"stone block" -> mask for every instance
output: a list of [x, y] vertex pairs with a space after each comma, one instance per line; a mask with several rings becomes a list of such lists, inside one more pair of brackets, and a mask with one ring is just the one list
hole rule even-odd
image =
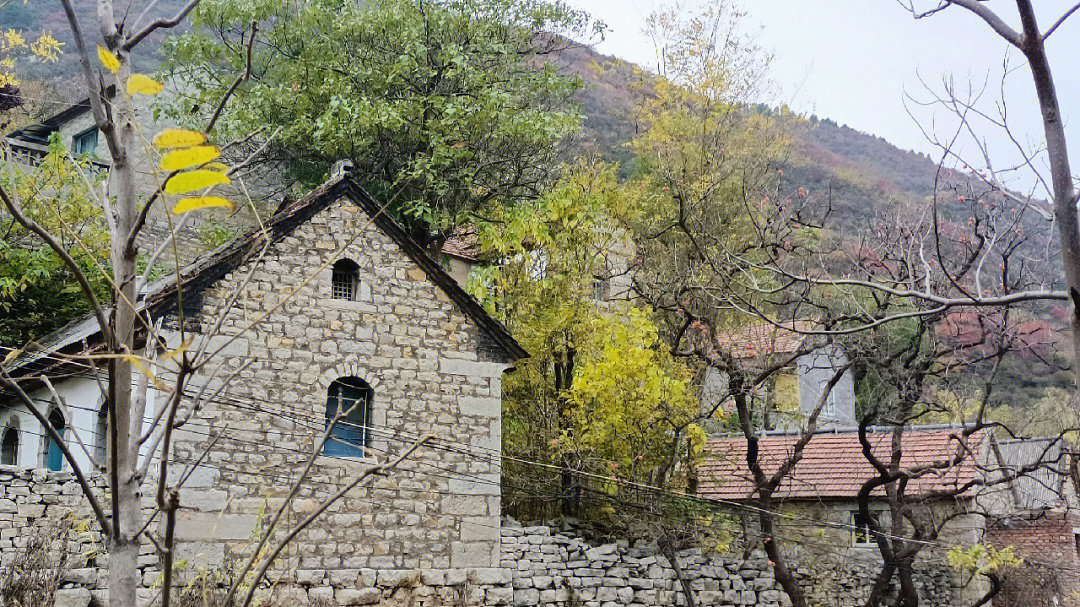
[[441, 358], [439, 368], [441, 373], [451, 375], [461, 375], [473, 378], [488, 378], [501, 377], [502, 372], [506, 365], [501, 363], [473, 361], [454, 358]]
[[178, 540], [194, 540], [198, 541], [217, 540], [245, 540], [249, 538], [257, 522], [257, 515], [239, 514], [218, 514], [187, 511], [181, 511], [177, 513], [176, 536]]
[[463, 396], [458, 399], [461, 414], [488, 417], [499, 417], [501, 414], [501, 399], [488, 397], [471, 397]]
[[510, 571], [502, 568], [495, 567], [491, 568], [484, 568], [470, 569], [468, 572], [468, 580], [474, 584], [483, 585], [505, 585], [511, 583], [511, 575]]
[[513, 589], [504, 587], [494, 587], [485, 590], [486, 605], [494, 607], [509, 605], [514, 601], [514, 593]]
[[485, 541], [498, 542], [500, 537], [497, 517], [475, 517], [461, 519], [459, 538], [465, 542], [474, 542]]
[[531, 607], [539, 605], [540, 595], [539, 591], [535, 589], [522, 589], [513, 591], [513, 603], [514, 607]]
[[180, 507], [204, 512], [209, 511], [223, 511], [228, 501], [228, 495], [225, 491], [205, 488], [185, 488], [180, 491]]
[[381, 592], [379, 588], [363, 588], [359, 589], [338, 589], [335, 593], [335, 599], [340, 606], [347, 607], [362, 605], [371, 605], [379, 603], [382, 597]]
[[91, 591], [85, 588], [68, 588], [56, 590], [53, 607], [88, 607], [92, 598]]
[[377, 582], [378, 586], [390, 588], [396, 588], [414, 585], [419, 580], [420, 574], [418, 570], [382, 570], [377, 572]]
[[491, 567], [495, 561], [493, 558], [493, 550], [497, 550], [497, 544], [485, 543], [481, 543], [451, 542], [451, 567], [456, 568], [484, 568]]

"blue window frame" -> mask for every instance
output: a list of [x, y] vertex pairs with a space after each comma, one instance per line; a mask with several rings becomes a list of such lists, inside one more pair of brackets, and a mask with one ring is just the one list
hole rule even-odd
[[336, 380], [329, 386], [326, 408], [325, 425], [328, 429], [341, 412], [341, 416], [334, 425], [323, 448], [324, 455], [336, 457], [365, 457], [370, 443], [370, 429], [372, 390], [368, 384], [359, 378], [348, 377]]
[[94, 126], [73, 136], [73, 152], [75, 156], [81, 156], [85, 154], [90, 156], [94, 156], [98, 142], [98, 128]]

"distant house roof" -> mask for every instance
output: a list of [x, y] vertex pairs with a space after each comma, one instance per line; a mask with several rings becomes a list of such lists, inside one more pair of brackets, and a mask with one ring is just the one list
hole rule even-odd
[[[857, 432], [841, 433], [822, 433], [814, 436], [805, 447], [802, 458], [775, 493], [777, 499], [854, 499], [865, 481], [877, 474], [861, 452], [862, 447]], [[699, 469], [699, 496], [713, 499], [742, 500], [750, 497], [756, 486], [746, 463], [746, 440], [740, 436], [710, 439], [705, 445], [706, 459]], [[912, 429], [903, 432], [901, 466], [911, 467], [955, 458], [961, 452], [960, 429], [923, 431]], [[973, 434], [966, 442], [971, 451], [959, 465], [912, 480], [908, 487], [909, 495], [957, 489], [975, 479], [984, 436], [982, 431]], [[793, 451], [798, 435], [763, 436], [759, 439], [760, 461], [766, 474], [774, 473]], [[875, 455], [887, 462], [890, 456], [891, 432], [877, 432], [868, 435]], [[882, 495], [880, 487], [875, 494]]]
[[[139, 310], [152, 310], [156, 314], [164, 313], [176, 305], [176, 291], [182, 288], [186, 294], [199, 292], [257, 254], [267, 239], [272, 243], [282, 240], [296, 228], [337, 200], [345, 198], [362, 208], [373, 219], [373, 224], [393, 239], [412, 260], [423, 269], [428, 279], [434, 283], [503, 350], [509, 360], [515, 360], [529, 356], [502, 324], [492, 317], [435, 261], [355, 182], [346, 171], [318, 187], [302, 198], [278, 210], [265, 224], [265, 230], [254, 229], [200, 257], [177, 273], [148, 286]], [[40, 373], [59, 364], [55, 358], [46, 356], [56, 352], [83, 351], [99, 334], [97, 322], [92, 315], [67, 325], [42, 339], [37, 348], [22, 355], [8, 370], [13, 376]]]
[[479, 235], [477, 231], [476, 226], [467, 224], [457, 227], [443, 245], [441, 252], [445, 254], [460, 258], [472, 262], [479, 261], [480, 251], [480, 246]]
[[[47, 144], [49, 135], [65, 123], [91, 110], [90, 98], [86, 98], [69, 105], [62, 110], [39, 123], [31, 124], [11, 132], [6, 137], [10, 139], [20, 140], [43, 145]], [[115, 92], [115, 85], [109, 85], [106, 89], [106, 95], [111, 98]]]
[[728, 352], [735, 358], [745, 359], [773, 353], [788, 354], [796, 352], [802, 345], [806, 337], [805, 333], [814, 329], [814, 322], [807, 320], [795, 320], [777, 323], [761, 322], [752, 324], [745, 327], [717, 335], [717, 343], [721, 350]]

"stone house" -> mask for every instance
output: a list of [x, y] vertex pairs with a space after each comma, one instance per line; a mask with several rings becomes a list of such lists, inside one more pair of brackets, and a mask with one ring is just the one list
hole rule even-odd
[[[792, 321], [790, 327], [760, 322], [717, 335], [717, 347], [747, 366], [778, 361], [783, 357], [806, 351], [780, 372], [772, 375], [765, 385], [758, 386], [756, 397], [764, 401], [765, 416], [761, 423], [765, 430], [793, 432], [803, 427], [835, 372], [848, 362], [840, 346], [829, 344], [807, 349], [807, 332], [814, 328], [812, 321]], [[818, 418], [817, 428], [825, 430], [856, 426], [854, 373], [849, 369], [843, 373], [840, 380], [830, 392]], [[717, 401], [727, 398], [727, 377], [711, 368], [706, 371], [701, 394], [702, 407], [712, 409]], [[733, 401], [722, 405], [733, 411]]]
[[[916, 497], [927, 496], [917, 510], [944, 523], [937, 544], [925, 548], [916, 563], [922, 591], [929, 597], [953, 597], [962, 604], [970, 604], [988, 589], [984, 581], [972, 583], [945, 565], [948, 546], [969, 546], [980, 543], [1012, 548], [1028, 562], [1023, 569], [1002, 573], [1003, 590], [993, 605], [1080, 605], [1075, 573], [1080, 562], [1080, 518], [1075, 513], [1075, 502], [1069, 489], [1071, 460], [1066, 444], [1059, 439], [1000, 440], [990, 431], [975, 432], [961, 448], [957, 427], [915, 427], [902, 434], [902, 465], [906, 468], [950, 460], [965, 450], [960, 463], [909, 482], [906, 495]], [[776, 522], [814, 587], [852, 585], [847, 579], [875, 569], [882, 562], [867, 521], [860, 515], [856, 497], [863, 483], [877, 474], [862, 453], [862, 446], [855, 430], [819, 432], [807, 443], [802, 457], [774, 494], [777, 507], [792, 518]], [[741, 437], [711, 438], [706, 445], [706, 462], [700, 467], [698, 496], [730, 503], [744, 503], [752, 497], [756, 486], [746, 464], [746, 440]], [[766, 474], [775, 471], [791, 454], [799, 435], [776, 432], [759, 437], [759, 457]], [[1014, 602], [1025, 594], [1029, 577], [1038, 576], [1055, 591], [1047, 595], [1047, 602]], [[888, 460], [892, 435], [887, 428], [872, 428], [869, 436], [875, 455]], [[880, 489], [871, 494], [869, 515], [888, 525], [889, 508]], [[837, 549], [829, 554], [814, 553], [812, 545], [822, 542]], [[1007, 481], [1007, 474], [1037, 466], [1036, 470]], [[962, 490], [956, 497], [933, 497], [935, 493]], [[1046, 567], [1050, 563], [1065, 563], [1067, 568]]]
[[[397, 472], [351, 492], [296, 540], [281, 565], [308, 584], [330, 585], [346, 594], [373, 583], [375, 572], [428, 572], [433, 579], [454, 572], [486, 570], [499, 566], [500, 510], [501, 374], [526, 354], [500, 323], [492, 318], [343, 171], [308, 195], [276, 212], [262, 231], [250, 231], [159, 283], [147, 286], [140, 303], [147, 317], [169, 328], [177, 345], [181, 310], [187, 336], [221, 348], [222, 376], [235, 372], [235, 378], [181, 430], [173, 455], [178, 466], [195, 465], [182, 491], [178, 531], [182, 555], [203, 567], [223, 567], [245, 550], [265, 505], [282, 496], [341, 402], [360, 403], [326, 443], [310, 482], [295, 504], [299, 513], [308, 511], [346, 482], [360, 465], [397, 452], [421, 435], [433, 433], [436, 442], [422, 448]], [[92, 350], [99, 338], [92, 319], [59, 331], [41, 350], [18, 359], [10, 373], [25, 378], [34, 398], [45, 404], [53, 399], [31, 377], [52, 372], [73, 376], [55, 383], [62, 404], [47, 413], [66, 438], [85, 445], [82, 464], [103, 453], [101, 399], [92, 373], [61, 356]], [[8, 397], [0, 412], [5, 465], [21, 468], [67, 468], [28, 412]], [[216, 335], [206, 335], [220, 314], [225, 319]], [[151, 389], [149, 417], [157, 403]]]

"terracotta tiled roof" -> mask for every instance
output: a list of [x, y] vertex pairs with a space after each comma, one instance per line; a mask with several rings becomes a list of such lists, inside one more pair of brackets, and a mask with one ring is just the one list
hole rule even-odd
[[[811, 439], [804, 450], [802, 459], [778, 490], [775, 496], [786, 499], [854, 498], [865, 481], [876, 474], [863, 455], [857, 432], [818, 434]], [[716, 499], [741, 500], [749, 497], [755, 485], [746, 464], [746, 440], [740, 437], [710, 439], [706, 445], [706, 459], [700, 468], [699, 496]], [[958, 429], [926, 431], [911, 429], [903, 433], [901, 466], [908, 468], [956, 457], [961, 448], [958, 438], [962, 431]], [[918, 495], [930, 491], [954, 489], [974, 479], [984, 434], [978, 431], [967, 440], [973, 454], [967, 454], [960, 464], [921, 477], [908, 484], [908, 495]], [[776, 471], [792, 452], [798, 437], [794, 435], [761, 437], [759, 447], [764, 471], [768, 474]], [[874, 455], [888, 462], [892, 433], [882, 432], [869, 435]]]
[[784, 321], [785, 328], [766, 322], [756, 323], [740, 329], [716, 335], [718, 346], [736, 358], [753, 358], [764, 354], [781, 353], [793, 353], [801, 346], [806, 336], [802, 332], [813, 330], [813, 322], [805, 320]]
[[441, 252], [445, 254], [457, 257], [470, 261], [479, 261], [479, 237], [475, 226], [469, 225], [463, 225], [456, 228], [442, 246]]

